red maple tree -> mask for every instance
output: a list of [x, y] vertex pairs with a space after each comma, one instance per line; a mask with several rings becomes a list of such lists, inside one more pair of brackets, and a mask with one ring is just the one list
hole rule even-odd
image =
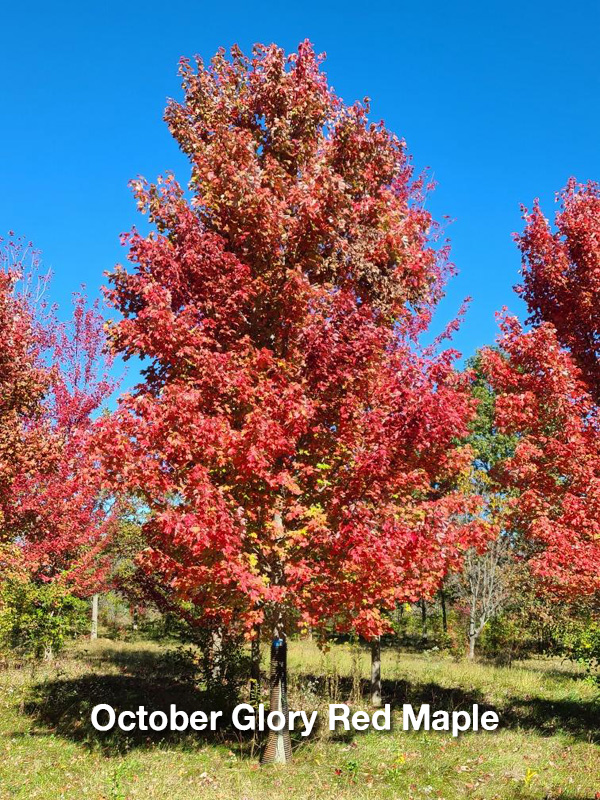
[[33, 318], [28, 298], [16, 290], [22, 271], [22, 265], [30, 256], [18, 242], [11, 240], [7, 243], [0, 241], [0, 529], [4, 538], [12, 508], [12, 489], [17, 476], [35, 467], [47, 454], [47, 442], [38, 423], [41, 410], [41, 403], [49, 385], [49, 374], [42, 364], [40, 356], [43, 346], [42, 338]]
[[578, 185], [573, 179], [559, 196], [561, 207], [556, 216], [556, 231], [544, 217], [537, 201], [531, 213], [525, 213], [526, 229], [517, 239], [523, 254], [523, 285], [516, 287], [529, 306], [533, 330], [523, 331], [516, 318], [505, 317], [499, 352], [488, 352], [485, 358], [490, 379], [499, 393], [497, 407], [500, 429], [519, 435], [515, 456], [502, 464], [501, 475], [505, 485], [518, 492], [512, 503], [511, 524], [523, 535], [532, 571], [546, 588], [562, 598], [600, 591], [600, 382], [598, 297], [600, 292], [600, 196], [597, 184]]
[[523, 255], [523, 283], [517, 289], [528, 305], [531, 317], [529, 321], [535, 325], [545, 322], [553, 324], [560, 344], [568, 349], [579, 368], [595, 401], [600, 401], [600, 186], [592, 181], [582, 186], [572, 179], [558, 196], [560, 208], [555, 217], [555, 231], [544, 216], [537, 200], [531, 213], [525, 214], [526, 226], [522, 235], [517, 239]]
[[511, 501], [508, 525], [524, 536], [523, 552], [541, 586], [562, 599], [600, 591], [600, 427], [599, 412], [571, 355], [560, 346], [554, 327], [546, 323], [525, 333], [515, 318], [507, 318], [503, 323], [504, 333], [500, 341], [501, 352], [488, 352], [485, 359], [488, 373], [498, 393], [496, 404], [498, 425], [502, 431], [517, 434], [518, 440], [514, 455], [501, 465], [499, 472], [502, 483], [517, 493]]
[[76, 296], [72, 321], [63, 324], [43, 301], [45, 279], [38, 277], [36, 252], [13, 239], [4, 246], [0, 283], [0, 504], [0, 541], [4, 546], [4, 559], [29, 579], [40, 581], [59, 581], [85, 597], [101, 583], [106, 566], [100, 556], [105, 547], [112, 514], [100, 495], [100, 474], [91, 461], [88, 445], [94, 414], [114, 389], [103, 353], [104, 343], [103, 320], [97, 309], [87, 307], [84, 296]]
[[263, 622], [279, 641], [296, 626], [351, 628], [371, 638], [387, 627], [381, 611], [434, 590], [449, 567], [482, 532], [463, 520], [472, 500], [450, 489], [455, 476], [469, 464], [469, 451], [458, 446], [473, 410], [467, 379], [454, 370], [455, 351], [419, 350], [416, 339], [427, 327], [450, 270], [446, 248], [434, 247], [435, 225], [424, 205], [425, 182], [415, 178], [403, 144], [381, 124], [369, 123], [367, 104], [344, 105], [333, 93], [309, 42], [288, 58], [277, 46], [257, 46], [251, 58], [234, 48], [229, 58], [221, 50], [209, 64], [181, 62], [184, 101], [169, 103], [165, 119], [191, 165], [190, 197], [171, 175], [155, 184], [133, 182], [140, 209], [147, 213], [157, 230], [144, 237], [134, 231], [125, 237], [134, 271], [116, 268], [108, 299], [122, 314], [110, 331], [114, 352], [145, 359], [144, 380], [100, 429], [100, 443], [109, 484], [138, 494], [149, 513], [143, 532], [148, 545], [139, 560], [143, 568], [215, 624], [242, 627], [250, 635]]

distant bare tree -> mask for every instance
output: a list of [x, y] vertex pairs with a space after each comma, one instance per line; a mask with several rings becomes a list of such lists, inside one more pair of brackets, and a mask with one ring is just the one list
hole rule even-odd
[[463, 574], [456, 575], [454, 581], [458, 596], [465, 600], [468, 605], [469, 622], [468, 626], [469, 658], [474, 659], [476, 642], [488, 622], [505, 608], [509, 600], [509, 577], [510, 567], [513, 562], [510, 538], [505, 534], [500, 534], [488, 547], [482, 555], [473, 549], [466, 554]]

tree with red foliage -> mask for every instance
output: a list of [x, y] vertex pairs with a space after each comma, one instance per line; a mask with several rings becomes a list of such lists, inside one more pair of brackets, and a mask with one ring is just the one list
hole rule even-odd
[[572, 180], [561, 194], [562, 207], [556, 218], [557, 232], [552, 231], [537, 202], [531, 214], [525, 214], [525, 232], [517, 239], [523, 254], [523, 285], [516, 288], [528, 304], [534, 329], [524, 332], [516, 319], [505, 317], [499, 352], [489, 351], [485, 358], [488, 374], [498, 394], [497, 417], [501, 430], [519, 435], [514, 457], [506, 460], [500, 469], [502, 482], [519, 493], [512, 503], [511, 523], [523, 536], [532, 571], [547, 589], [564, 598], [600, 591], [600, 382], [598, 297], [600, 293], [600, 197], [597, 184], [578, 185]]
[[[165, 120], [191, 164], [190, 200], [172, 175], [152, 186], [140, 180], [133, 184], [140, 206], [157, 228], [145, 238], [134, 231], [125, 237], [134, 272], [117, 267], [107, 299], [122, 315], [109, 331], [115, 353], [145, 358], [144, 380], [101, 427], [99, 443], [109, 484], [139, 495], [149, 512], [140, 564], [174, 596], [194, 607], [205, 622], [244, 629], [250, 638], [259, 624], [274, 632], [273, 707], [285, 705], [285, 635], [298, 627], [352, 629], [370, 638], [387, 629], [382, 610], [434, 591], [451, 564], [482, 534], [481, 527], [464, 521], [472, 500], [448, 488], [470, 461], [469, 450], [458, 446], [473, 410], [467, 379], [454, 370], [455, 351], [417, 347], [450, 272], [446, 249], [432, 245], [436, 227], [424, 205], [425, 181], [414, 178], [404, 145], [381, 124], [368, 123], [368, 104], [344, 105], [332, 92], [309, 42], [288, 58], [277, 46], [257, 46], [250, 58], [234, 48], [229, 59], [222, 50], [209, 63], [181, 61], [184, 101], [169, 103]], [[290, 750], [282, 738], [274, 757], [285, 759]]]
[[54, 444], [55, 457], [24, 474], [19, 486], [19, 499], [16, 505], [24, 537], [24, 551], [30, 570], [35, 565], [38, 578], [64, 580], [80, 595], [86, 596], [104, 587], [109, 563], [106, 551], [115, 517], [115, 507], [102, 496], [100, 474], [90, 457], [89, 444], [95, 414], [114, 390], [115, 384], [108, 374], [104, 353], [105, 338], [103, 318], [95, 307], [88, 307], [84, 296], [75, 296], [71, 322], [62, 324], [54, 320], [50, 338], [51, 383], [43, 404], [42, 420], [45, 424], [48, 437]]
[[42, 401], [50, 382], [49, 371], [41, 364], [42, 339], [35, 323], [27, 296], [16, 291], [24, 262], [31, 256], [12, 240], [5, 244], [0, 239], [0, 529], [2, 542], [6, 540], [12, 512], [12, 489], [18, 476], [32, 469], [49, 455], [48, 443], [38, 419], [41, 415]]
[[510, 526], [524, 536], [522, 551], [526, 553], [533, 573], [548, 590], [563, 598], [600, 591], [600, 441], [599, 412], [571, 355], [560, 346], [554, 327], [544, 323], [532, 331], [524, 332], [515, 317], [504, 319], [500, 352], [489, 351], [485, 358], [488, 374], [497, 391], [497, 421], [501, 431], [519, 435], [514, 455], [500, 465], [500, 477], [505, 486], [518, 492], [511, 502]]
[[37, 256], [13, 241], [4, 248], [3, 268], [0, 272], [0, 357], [3, 367], [0, 371], [0, 539], [14, 567], [29, 579], [41, 582], [58, 581], [79, 595], [86, 596], [101, 584], [106, 566], [100, 556], [105, 547], [112, 514], [101, 502], [99, 472], [90, 461], [88, 447], [93, 415], [113, 390], [114, 384], [106, 372], [108, 365], [104, 356], [104, 323], [96, 308], [88, 308], [82, 295], [75, 298], [73, 319], [68, 323], [60, 323], [53, 310], [46, 307], [39, 296], [36, 274]]
[[596, 403], [600, 402], [600, 187], [592, 182], [581, 186], [572, 178], [558, 197], [561, 207], [555, 218], [556, 230], [552, 230], [549, 221], [544, 217], [537, 200], [531, 213], [525, 215], [526, 225], [524, 232], [517, 240], [523, 255], [523, 284], [516, 288], [528, 305], [531, 317], [529, 321], [536, 325], [546, 322], [552, 324], [561, 345], [568, 349], [579, 368]]

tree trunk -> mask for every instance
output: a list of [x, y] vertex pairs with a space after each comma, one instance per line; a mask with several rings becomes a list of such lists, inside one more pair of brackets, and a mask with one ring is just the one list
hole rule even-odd
[[99, 600], [99, 596], [97, 593], [92, 596], [92, 611], [91, 626], [90, 639], [93, 640], [97, 639], [98, 635], [98, 620]]
[[260, 701], [261, 693], [261, 663], [260, 640], [260, 626], [256, 626], [256, 636], [251, 643], [251, 682], [250, 699], [253, 706], [257, 707]]
[[441, 588], [439, 593], [441, 606], [442, 616], [442, 625], [444, 634], [448, 633], [447, 632], [447, 618], [446, 601], [445, 592], [444, 588]]
[[476, 635], [473, 631], [469, 631], [469, 648], [468, 655], [470, 660], [473, 660], [475, 653]]
[[421, 639], [423, 644], [427, 644], [428, 640], [427, 617], [427, 607], [426, 602], [423, 598], [420, 603], [421, 607], [421, 614], [422, 628]]
[[382, 705], [381, 682], [381, 640], [379, 635], [371, 640], [371, 705], [378, 707]]
[[280, 763], [289, 763], [292, 758], [291, 741], [288, 724], [287, 677], [287, 645], [283, 626], [280, 621], [274, 628], [270, 662], [270, 711], [282, 711], [286, 719], [286, 724], [281, 731], [269, 731], [267, 743], [261, 759], [261, 764]]
[[475, 645], [477, 637], [477, 632], [476, 613], [477, 609], [476, 602], [476, 597], [473, 592], [471, 603], [469, 622], [469, 634], [468, 632], [469, 645], [468, 656], [470, 660], [474, 660], [475, 650]]
[[211, 677], [215, 684], [219, 683], [222, 679], [223, 665], [222, 661], [223, 653], [222, 654], [223, 642], [222, 630], [220, 627], [215, 629], [211, 632]]

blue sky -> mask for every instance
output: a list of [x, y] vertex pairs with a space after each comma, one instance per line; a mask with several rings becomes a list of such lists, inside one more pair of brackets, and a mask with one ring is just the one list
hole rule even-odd
[[435, 216], [449, 215], [454, 221], [448, 231], [453, 243], [453, 259], [461, 273], [451, 284], [439, 317], [439, 325], [453, 315], [464, 295], [473, 296], [471, 310], [455, 343], [467, 355], [496, 336], [495, 311], [506, 304], [518, 312], [522, 309], [511, 288], [518, 278], [519, 256], [510, 235], [521, 227], [519, 206], [539, 196], [548, 212], [554, 213], [554, 194], [572, 174], [582, 180], [600, 179], [600, 5], [596, 2], [415, 2], [343, 3], [319, 2], [277, 3], [135, 2], [107, 0], [101, 3], [6, 3], [2, 14], [3, 40], [0, 52], [1, 121], [0, 128], [0, 231], [13, 230], [34, 241], [54, 275], [51, 297], [62, 305], [83, 282], [93, 296], [104, 280], [103, 272], [125, 257], [117, 238], [136, 221], [136, 210], [126, 182], [140, 173], [150, 179], [171, 168], [186, 183], [187, 167], [161, 120], [166, 97], [179, 95], [177, 64], [180, 55], [211, 56], [218, 47], [238, 43], [247, 51], [255, 41], [275, 42], [290, 51], [306, 36], [326, 55], [329, 81], [347, 102], [369, 95], [372, 99], [372, 115], [406, 139], [417, 167], [429, 166], [439, 185], [429, 204]]

